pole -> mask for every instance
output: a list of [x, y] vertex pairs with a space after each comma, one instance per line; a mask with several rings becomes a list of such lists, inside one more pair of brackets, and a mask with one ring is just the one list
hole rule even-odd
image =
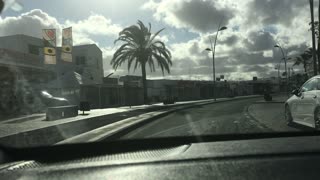
[[213, 49], [212, 48], [212, 42], [210, 37], [210, 40], [212, 53], [213, 59], [213, 89], [214, 101], [216, 101], [216, 95], [215, 90], [216, 84], [215, 69], [215, 53], [216, 43], [219, 31], [221, 26], [222, 20], [222, 18], [219, 23], [218, 29], [216, 33], [214, 44]]
[[319, 2], [318, 11], [318, 35], [317, 39], [318, 43], [317, 51], [318, 63], [318, 70], [320, 74], [320, 31], [319, 33], [320, 29], [320, 4]]
[[213, 95], [214, 101], [216, 101], [215, 92], [215, 63], [214, 54], [213, 47], [211, 39], [211, 37], [209, 37], [211, 46], [212, 53], [213, 63]]
[[288, 79], [287, 66], [287, 62], [286, 55], [284, 53], [283, 49], [279, 44], [278, 46], [280, 49], [283, 56], [284, 64], [285, 62], [285, 67], [286, 81], [286, 88], [285, 89], [287, 96], [289, 96], [288, 91]]
[[278, 65], [278, 69], [277, 67], [278, 71], [278, 80], [279, 88], [279, 92], [281, 92], [281, 87], [280, 89], [281, 84], [280, 73], [280, 66], [281, 60], [279, 64]]
[[290, 90], [290, 75], [291, 77], [290, 73], [291, 71], [289, 67], [288, 70], [288, 75], [289, 73], [288, 78], [289, 84], [288, 82], [288, 87]]
[[312, 39], [312, 51], [313, 61], [314, 75], [317, 75], [317, 64], [316, 60], [315, 45], [315, 36], [314, 21], [314, 15], [313, 4], [313, 0], [309, 0], [310, 7], [311, 19], [311, 23]]

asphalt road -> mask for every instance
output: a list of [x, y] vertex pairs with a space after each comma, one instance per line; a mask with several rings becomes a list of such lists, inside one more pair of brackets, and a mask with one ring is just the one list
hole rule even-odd
[[273, 130], [259, 121], [248, 115], [248, 107], [255, 102], [261, 100], [261, 98], [252, 98], [248, 99], [223, 102], [201, 106], [180, 111], [173, 113], [161, 118], [157, 119], [154, 121], [130, 132], [121, 138], [122, 139], [135, 138], [133, 139], [142, 138], [166, 137], [175, 136], [190, 136], [201, 135], [245, 133], [268, 132]]

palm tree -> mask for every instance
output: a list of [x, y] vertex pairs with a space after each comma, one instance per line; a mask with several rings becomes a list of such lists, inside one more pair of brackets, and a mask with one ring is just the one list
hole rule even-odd
[[309, 49], [305, 50], [305, 52], [298, 56], [294, 58], [295, 62], [294, 62], [293, 66], [302, 64], [304, 68], [305, 74], [307, 71], [307, 66], [310, 62], [311, 63], [312, 52], [312, 48], [307, 48]]
[[146, 70], [146, 66], [148, 63], [151, 72], [155, 72], [155, 62], [161, 68], [163, 75], [165, 70], [170, 74], [170, 67], [172, 64], [170, 51], [166, 47], [164, 43], [159, 40], [155, 39], [160, 32], [165, 29], [158, 30], [155, 34], [151, 35], [151, 25], [149, 22], [149, 27], [146, 27], [139, 19], [137, 25], [133, 25], [124, 29], [119, 33], [119, 37], [116, 39], [114, 43], [121, 41], [124, 43], [116, 50], [110, 63], [115, 70], [125, 62], [129, 63], [128, 64], [128, 72], [134, 63], [134, 70], [141, 66], [142, 75], [142, 79], [144, 96], [144, 103], [147, 103], [147, 93]]

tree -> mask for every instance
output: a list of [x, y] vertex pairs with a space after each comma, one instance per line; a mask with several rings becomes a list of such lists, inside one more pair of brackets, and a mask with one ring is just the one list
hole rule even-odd
[[298, 56], [293, 59], [295, 60], [293, 65], [296, 66], [294, 65], [298, 65], [302, 64], [304, 68], [304, 71], [307, 72], [307, 64], [311, 63], [312, 52], [312, 48], [308, 48], [305, 52]]
[[119, 37], [115, 40], [115, 44], [119, 41], [124, 43], [116, 50], [110, 63], [115, 70], [124, 63], [127, 62], [128, 64], [128, 72], [134, 63], [134, 71], [140, 66], [142, 73], [142, 78], [144, 101], [145, 105], [147, 102], [147, 91], [146, 70], [146, 66], [148, 63], [151, 72], [155, 72], [155, 64], [156, 62], [161, 69], [164, 75], [164, 71], [170, 73], [170, 67], [172, 64], [170, 51], [167, 48], [164, 43], [156, 39], [160, 32], [165, 29], [158, 30], [155, 34], [151, 35], [151, 25], [149, 22], [149, 27], [146, 27], [139, 19], [137, 25], [133, 25], [128, 27], [124, 29], [119, 33]]

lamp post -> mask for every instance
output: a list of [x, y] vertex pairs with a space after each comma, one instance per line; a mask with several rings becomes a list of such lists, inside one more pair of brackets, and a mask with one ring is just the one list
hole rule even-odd
[[228, 28], [224, 26], [223, 27], [219, 27], [221, 26], [221, 20], [218, 27], [218, 31], [217, 30], [214, 42], [214, 46], [212, 43], [211, 37], [209, 36], [210, 43], [211, 47], [211, 49], [209, 48], [204, 49], [207, 51], [211, 51], [212, 52], [213, 66], [213, 95], [214, 101], [216, 101], [215, 90], [215, 84], [216, 80], [215, 73], [215, 51], [216, 43], [218, 35], [219, 30], [220, 31], [222, 31]]
[[275, 68], [278, 72], [278, 79], [279, 91], [280, 93], [280, 86], [281, 82], [280, 77], [280, 70], [281, 60], [279, 63]]
[[278, 48], [282, 51], [281, 52], [283, 57], [282, 59], [284, 60], [285, 68], [286, 82], [286, 91], [288, 97], [288, 80], [287, 65], [287, 59], [285, 54], [284, 53], [283, 49], [280, 45], [276, 45], [273, 47]]

